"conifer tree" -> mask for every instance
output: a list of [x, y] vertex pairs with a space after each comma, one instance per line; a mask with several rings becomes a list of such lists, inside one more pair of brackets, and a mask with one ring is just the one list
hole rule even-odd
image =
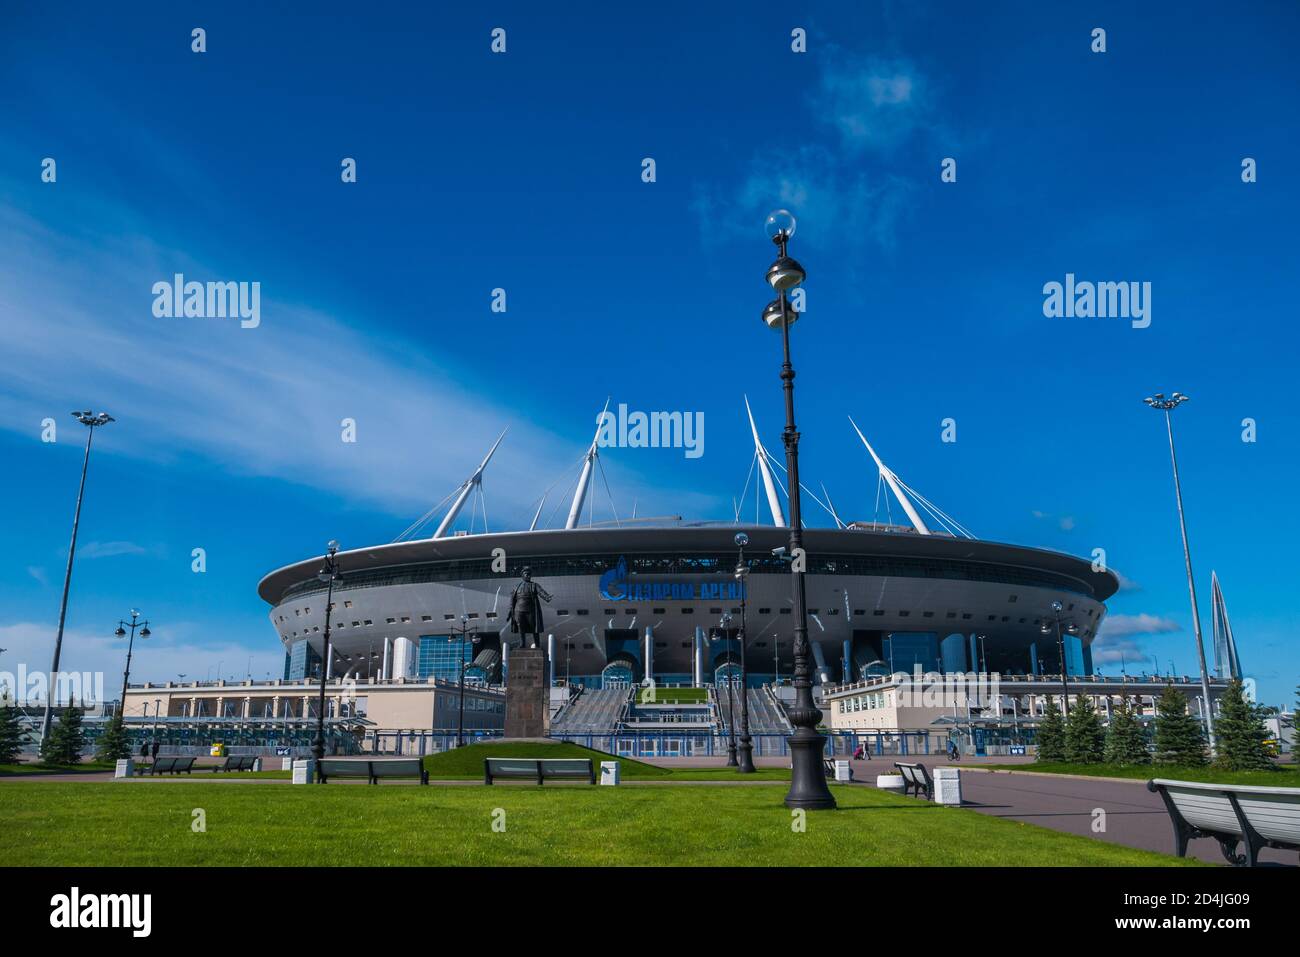
[[1197, 767], [1206, 765], [1205, 741], [1200, 721], [1189, 713], [1186, 696], [1169, 684], [1157, 702], [1154, 763], [1169, 766]]
[[83, 724], [83, 713], [72, 699], [41, 745], [40, 756], [44, 763], [55, 765], [71, 765], [79, 763], [85, 742], [85, 734]]
[[1266, 743], [1268, 733], [1258, 706], [1245, 698], [1241, 681], [1233, 679], [1220, 702], [1220, 712], [1215, 722], [1216, 744], [1215, 767], [1232, 771], [1276, 769]]
[[110, 762], [132, 756], [129, 737], [124, 726], [123, 716], [119, 713], [109, 721], [97, 743], [95, 755], [98, 761]]
[[22, 747], [23, 734], [17, 708], [6, 702], [0, 705], [0, 764], [11, 764], [17, 759]]
[[1105, 747], [1105, 762], [1121, 766], [1130, 766], [1148, 764], [1151, 759], [1147, 746], [1145, 733], [1131, 700], [1126, 696], [1122, 696], [1117, 709], [1113, 710], [1107, 731]]
[[1087, 764], [1099, 763], [1103, 760], [1105, 735], [1100, 719], [1088, 695], [1079, 695], [1070, 709], [1066, 724], [1065, 735], [1065, 750], [1066, 760], [1072, 763]]
[[1036, 760], [1042, 762], [1059, 762], [1065, 760], [1065, 724], [1062, 715], [1053, 698], [1049, 697], [1047, 701], [1045, 711], [1037, 730], [1037, 751]]

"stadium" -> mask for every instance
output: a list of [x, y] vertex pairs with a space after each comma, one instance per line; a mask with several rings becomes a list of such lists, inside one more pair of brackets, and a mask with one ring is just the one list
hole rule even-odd
[[[793, 670], [789, 540], [775, 461], [760, 442], [753, 415], [755, 492], [764, 491], [772, 523], [692, 522], [676, 517], [580, 525], [599, 454], [596, 440], [585, 453], [563, 527], [502, 532], [471, 534], [451, 531], [502, 439], [467, 480], [406, 533], [442, 516], [432, 535], [339, 552], [327, 670], [332, 677], [364, 679], [457, 679], [464, 665], [471, 680], [497, 684], [519, 637], [508, 630], [510, 593], [525, 566], [552, 599], [544, 608], [544, 630], [554, 682], [591, 688], [625, 688], [632, 684], [711, 686], [738, 672], [743, 617], [748, 683], [779, 685]], [[839, 683], [901, 671], [989, 671], [1009, 674], [1061, 673], [1054, 604], [1060, 602], [1067, 673], [1092, 674], [1090, 646], [1118, 584], [1116, 574], [1062, 553], [976, 539], [887, 468], [858, 430], [879, 472], [881, 494], [899, 504], [909, 523], [842, 522], [829, 503], [805, 491], [833, 517], [835, 527], [804, 530], [809, 633], [820, 683]], [[321, 671], [326, 617], [322, 557], [311, 557], [266, 574], [258, 587], [285, 650], [285, 679], [307, 678]], [[735, 539], [741, 531], [749, 538], [742, 556]]]

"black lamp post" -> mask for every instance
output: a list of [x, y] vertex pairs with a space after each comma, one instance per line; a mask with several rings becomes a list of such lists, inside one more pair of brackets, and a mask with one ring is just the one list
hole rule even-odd
[[325, 627], [318, 702], [317, 726], [313, 748], [313, 753], [317, 762], [317, 781], [321, 780], [319, 776], [319, 762], [323, 759], [325, 752], [325, 737], [324, 726], [326, 702], [326, 686], [329, 675], [332, 596], [334, 584], [338, 577], [338, 562], [336, 557], [339, 546], [336, 540], [331, 540], [328, 544], [323, 566], [318, 575], [318, 579], [327, 584]]
[[734, 712], [734, 678], [732, 671], [734, 664], [732, 648], [730, 641], [729, 628], [732, 619], [730, 614], [724, 614], [720, 621], [720, 633], [722, 640], [727, 641], [727, 653], [728, 727], [727, 767], [738, 767]]
[[[457, 747], [463, 746], [464, 716], [464, 699], [465, 673], [468, 665], [464, 656], [466, 636], [469, 631], [467, 615], [462, 614], [460, 628], [454, 630], [458, 631], [460, 637], [459, 654], [459, 709]], [[477, 645], [481, 640], [476, 631], [478, 625], [474, 625], [475, 632], [471, 637], [472, 645]]]
[[795, 702], [788, 714], [795, 731], [789, 739], [792, 761], [792, 781], [784, 803], [791, 808], [814, 809], [833, 809], [837, 804], [826, 783], [823, 762], [826, 739], [815, 731], [822, 714], [813, 701], [804, 575], [807, 560], [802, 548], [798, 440], [794, 411], [794, 371], [790, 356], [789, 326], [799, 317], [787, 300], [786, 293], [800, 285], [806, 277], [803, 267], [787, 255], [787, 244], [795, 230], [795, 218], [787, 210], [777, 210], [767, 216], [766, 231], [778, 249], [778, 257], [767, 270], [766, 279], [778, 295], [763, 311], [764, 323], [782, 334], [783, 358], [781, 377], [783, 384], [786, 418], [783, 441], [786, 452], [790, 511], [790, 549], [794, 627], [794, 674]]
[[756, 769], [753, 763], [753, 741], [750, 733], [749, 718], [746, 649], [746, 608], [748, 567], [744, 558], [744, 548], [749, 542], [748, 535], [742, 532], [736, 535], [734, 540], [739, 550], [738, 562], [735, 573], [736, 580], [741, 584], [741, 625], [739, 633], [741, 678], [741, 719], [738, 752], [738, 765], [739, 773], [754, 773]]
[[126, 696], [128, 685], [130, 665], [133, 651], [133, 645], [137, 627], [141, 627], [140, 636], [144, 640], [150, 637], [151, 632], [148, 626], [148, 621], [140, 622], [140, 612], [132, 608], [130, 612], [131, 618], [130, 622], [119, 621], [119, 625], [114, 633], [115, 637], [128, 637], [128, 627], [129, 630], [128, 650], [124, 672], [119, 712], [124, 721]]
[[[1055, 617], [1056, 631], [1058, 642], [1058, 654], [1063, 694], [1062, 715], [1068, 715], [1069, 703], [1069, 689], [1067, 675], [1068, 668], [1063, 637], [1063, 623], [1061, 617], [1062, 605], [1060, 601], [1054, 601], [1051, 606]], [[1077, 625], [1071, 622], [1065, 628], [1072, 636], [1078, 633]], [[1041, 632], [1045, 634], [1050, 633], [1049, 627], [1045, 622], [1041, 628]]]

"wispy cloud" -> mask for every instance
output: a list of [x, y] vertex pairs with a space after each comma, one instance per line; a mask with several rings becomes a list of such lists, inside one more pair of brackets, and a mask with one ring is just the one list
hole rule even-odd
[[[295, 300], [294, 290], [262, 289], [261, 327], [244, 330], [233, 320], [153, 317], [151, 284], [180, 272], [193, 279], [260, 281], [258, 276], [233, 276], [137, 235], [60, 234], [13, 209], [0, 206], [0, 349], [6, 356], [6, 379], [0, 386], [0, 427], [37, 439], [41, 419], [52, 416], [62, 431], [76, 426], [66, 412], [88, 402], [118, 417], [98, 444], [102, 454], [125, 454], [171, 465], [197, 456], [229, 474], [283, 479], [405, 514], [419, 514], [470, 473], [494, 436], [509, 424], [510, 432], [490, 470], [496, 526], [525, 514], [548, 481], [576, 462], [592, 423], [576, 423], [572, 434], [556, 434], [484, 395], [455, 385], [465, 377], [451, 374], [423, 346], [366, 331], [366, 316], [339, 317]], [[658, 483], [642, 506], [708, 510], [715, 500], [694, 491], [677, 492]], [[102, 543], [98, 555], [127, 554], [129, 543]], [[354, 421], [356, 442], [343, 442], [344, 419]]]
[[148, 550], [142, 546], [130, 541], [109, 541], [105, 542], [88, 542], [76, 549], [78, 557], [89, 559], [112, 557], [123, 555], [135, 555], [146, 554]]
[[[826, 52], [816, 86], [808, 95], [808, 108], [816, 126], [825, 131], [825, 140], [753, 155], [739, 181], [731, 186], [710, 184], [699, 187], [693, 204], [706, 245], [729, 242], [751, 233], [756, 222], [775, 205], [793, 210], [803, 232], [801, 240], [816, 248], [858, 249], [866, 242], [890, 248], [916, 188], [915, 180], [897, 173], [871, 170], [861, 161], [864, 154], [884, 154], [897, 149], [919, 133], [931, 129], [932, 100], [928, 82], [917, 65], [908, 60], [853, 56], [835, 48]], [[937, 177], [938, 156], [932, 169]]]
[[1131, 615], [1121, 614], [1111, 614], [1104, 618], [1092, 647], [1092, 655], [1095, 663], [1102, 664], [1121, 662], [1144, 662], [1149, 656], [1137, 637], [1181, 631], [1181, 625], [1172, 619], [1145, 613]]
[[1176, 632], [1182, 630], [1182, 626], [1170, 618], [1144, 613], [1134, 615], [1118, 614], [1107, 615], [1098, 631], [1098, 640], [1111, 640], [1139, 635], [1159, 634]]
[[26, 571], [28, 575], [42, 585], [47, 587], [49, 583], [47, 575], [44, 569], [38, 566], [26, 566]]
[[[184, 623], [177, 623], [168, 629], [171, 636], [155, 636], [144, 649], [138, 639], [131, 674], [131, 683], [173, 681], [179, 673], [185, 673], [191, 678], [203, 678], [220, 665], [222, 676], [243, 678], [250, 669], [254, 678], [263, 678], [268, 671], [277, 676], [284, 660], [278, 648], [269, 649], [265, 640], [249, 646], [223, 638], [198, 638], [199, 629]], [[103, 673], [106, 697], [114, 699], [119, 696], [125, 653], [125, 642], [97, 633], [70, 629], [65, 632], [61, 668], [68, 672]], [[0, 626], [0, 647], [6, 650], [0, 660], [0, 672], [17, 675], [20, 663], [30, 672], [49, 669], [55, 630], [53, 624], [25, 621]]]

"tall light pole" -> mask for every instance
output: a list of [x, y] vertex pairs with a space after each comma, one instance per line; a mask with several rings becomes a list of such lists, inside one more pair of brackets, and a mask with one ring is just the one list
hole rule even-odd
[[1176, 498], [1190, 597], [1193, 623], [1199, 661], [1203, 701], [1203, 713], [1209, 749], [1212, 756], [1216, 753], [1216, 745], [1207, 668], [1186, 525], [1177, 464], [1170, 411], [1190, 398], [1176, 391], [1167, 400], [1162, 392], [1143, 400], [1147, 405], [1164, 413], [1166, 421]]
[[116, 420], [106, 412], [93, 413], [89, 410], [70, 413], [88, 428], [87, 438], [77, 499], [74, 514], [74, 520], [62, 595], [56, 639], [50, 673], [50, 681], [47, 693], [46, 707], [42, 720], [40, 741], [44, 741], [50, 730], [59, 668], [69, 592], [79, 521], [82, 505], [90, 451], [95, 428]]
[[754, 773], [756, 769], [753, 763], [753, 742], [750, 732], [749, 719], [746, 650], [746, 618], [747, 578], [749, 570], [744, 558], [744, 547], [750, 542], [747, 534], [741, 532], [736, 534], [734, 540], [739, 552], [735, 576], [741, 587], [741, 625], [739, 633], [741, 676], [741, 720], [738, 750], [738, 773]]
[[322, 780], [319, 776], [319, 762], [323, 759], [325, 750], [324, 727], [326, 700], [326, 686], [329, 668], [332, 601], [332, 592], [335, 582], [338, 578], [338, 562], [336, 557], [339, 546], [336, 540], [330, 540], [328, 544], [324, 564], [317, 577], [321, 581], [327, 583], [326, 614], [325, 618], [324, 643], [321, 666], [321, 676], [319, 690], [317, 724], [313, 750], [317, 765], [317, 781]]
[[789, 326], [798, 319], [785, 294], [800, 285], [807, 276], [803, 267], [787, 255], [787, 245], [795, 230], [796, 218], [783, 208], [768, 215], [766, 223], [767, 234], [778, 248], [778, 257], [767, 270], [766, 279], [778, 295], [762, 312], [766, 326], [781, 331], [783, 351], [782, 378], [786, 415], [783, 442], [786, 451], [790, 513], [789, 517], [794, 641], [794, 673], [795, 703], [788, 713], [795, 731], [788, 740], [791, 749], [792, 767], [791, 787], [785, 799], [786, 807], [809, 809], [833, 809], [837, 804], [826, 783], [822, 760], [826, 741], [816, 730], [822, 714], [813, 701], [804, 576], [806, 556], [802, 548], [798, 440], [794, 411], [794, 372], [790, 355]]
[[124, 721], [125, 715], [125, 702], [128, 685], [129, 673], [133, 650], [133, 645], [137, 627], [141, 627], [140, 638], [147, 639], [151, 634], [147, 619], [143, 623], [139, 621], [141, 613], [135, 609], [130, 609], [131, 622], [119, 620], [119, 624], [114, 633], [115, 638], [127, 637], [129, 628], [128, 650], [124, 672], [119, 712]]

